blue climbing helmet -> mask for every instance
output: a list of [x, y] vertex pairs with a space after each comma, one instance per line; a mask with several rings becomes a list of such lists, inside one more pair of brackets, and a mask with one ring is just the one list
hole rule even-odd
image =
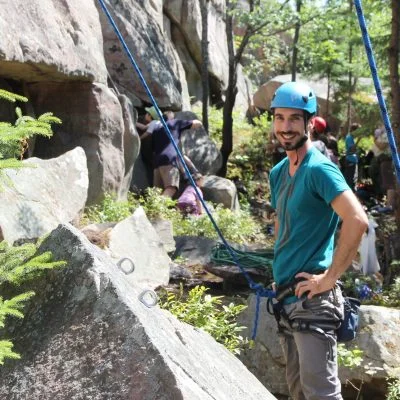
[[316, 96], [314, 92], [310, 87], [303, 83], [297, 82], [288, 82], [281, 85], [276, 91], [272, 99], [270, 109], [273, 114], [276, 108], [287, 108], [300, 109], [305, 111], [311, 116], [317, 113], [317, 103]]

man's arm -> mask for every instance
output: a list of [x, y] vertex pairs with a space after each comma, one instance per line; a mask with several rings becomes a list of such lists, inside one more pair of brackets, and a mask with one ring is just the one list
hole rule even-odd
[[296, 275], [296, 277], [302, 277], [307, 279], [296, 286], [295, 294], [299, 297], [308, 291], [308, 298], [312, 298], [316, 294], [332, 289], [335, 285], [337, 280], [348, 268], [357, 253], [362, 236], [368, 226], [368, 218], [358, 200], [351, 190], [347, 190], [339, 195], [332, 201], [331, 205], [342, 221], [339, 239], [334, 255], [332, 264], [323, 275], [315, 275], [303, 272]]

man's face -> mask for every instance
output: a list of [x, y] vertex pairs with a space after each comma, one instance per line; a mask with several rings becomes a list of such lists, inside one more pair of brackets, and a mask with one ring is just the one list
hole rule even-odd
[[150, 114], [148, 113], [146, 113], [145, 116], [145, 121], [148, 123], [152, 121], [152, 118]]
[[276, 108], [274, 114], [273, 127], [274, 125], [274, 132], [276, 137], [284, 149], [288, 151], [296, 149], [296, 144], [302, 139], [305, 133], [304, 118], [304, 114], [302, 110], [287, 108]]

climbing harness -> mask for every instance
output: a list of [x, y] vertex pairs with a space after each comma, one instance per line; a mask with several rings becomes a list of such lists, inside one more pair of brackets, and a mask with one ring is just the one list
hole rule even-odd
[[128, 275], [134, 272], [135, 268], [134, 262], [128, 257], [122, 257], [117, 263], [117, 265], [121, 271]]
[[377, 97], [379, 103], [381, 116], [383, 120], [387, 135], [392, 155], [393, 162], [395, 167], [398, 182], [400, 185], [400, 162], [396, 144], [385, 101], [383, 96], [374, 56], [370, 39], [367, 28], [361, 3], [361, 0], [354, 0], [354, 2], [363, 39], [374, 84]]
[[[258, 325], [260, 302], [260, 297], [274, 297], [275, 293], [273, 290], [267, 289], [260, 284], [254, 281], [240, 263], [235, 252], [227, 242], [218, 226], [205, 202], [200, 194], [195, 182], [185, 161], [183, 155], [174, 139], [150, 90], [137, 64], [115, 22], [113, 18], [108, 10], [104, 0], [99, 0], [100, 5], [108, 19], [125, 51], [153, 105], [166, 132], [170, 140], [185, 171], [187, 177], [209, 218], [220, 239], [242, 273], [246, 279], [251, 290], [254, 290], [257, 296], [255, 316], [252, 337], [254, 339], [257, 331]], [[144, 296], [138, 297], [144, 304], [148, 306], [144, 301]]]

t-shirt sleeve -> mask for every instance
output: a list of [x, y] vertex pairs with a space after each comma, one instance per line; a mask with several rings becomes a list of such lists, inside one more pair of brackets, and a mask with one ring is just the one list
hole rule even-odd
[[275, 174], [273, 170], [272, 170], [270, 174], [269, 181], [270, 179], [270, 184], [271, 202], [271, 207], [275, 209], [276, 209], [276, 205], [275, 188]]
[[161, 127], [161, 123], [158, 121], [154, 120], [150, 122], [146, 130], [147, 133], [153, 134], [154, 131], [159, 127]]
[[329, 204], [339, 195], [343, 192], [347, 190], [351, 190], [347, 184], [342, 174], [338, 168], [331, 163], [320, 163], [313, 166], [311, 170], [310, 179], [310, 189], [317, 195], [323, 198], [326, 203]]

